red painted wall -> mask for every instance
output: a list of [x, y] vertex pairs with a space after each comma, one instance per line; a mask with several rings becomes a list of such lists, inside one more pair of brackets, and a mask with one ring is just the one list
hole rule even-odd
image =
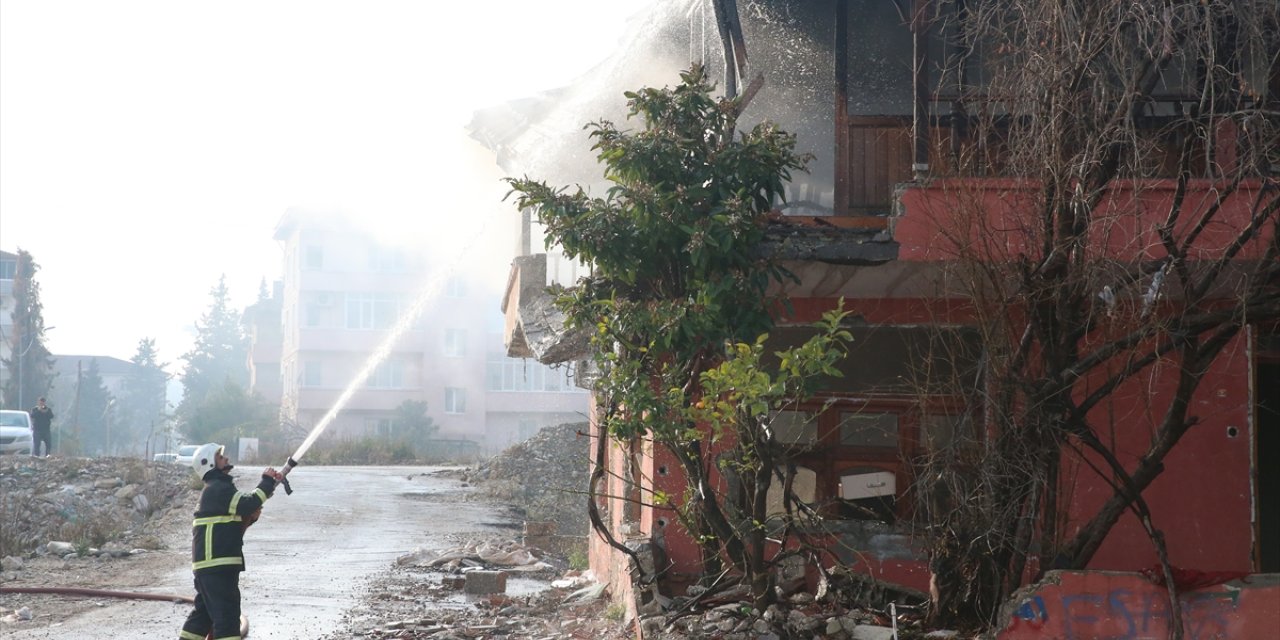
[[[1239, 337], [1225, 349], [1204, 378], [1190, 413], [1200, 419], [1167, 459], [1164, 472], [1144, 494], [1153, 510], [1154, 525], [1165, 533], [1173, 565], [1203, 571], [1252, 571], [1252, 404], [1248, 383], [1252, 365], [1244, 337]], [[1035, 186], [1007, 179], [940, 180], [923, 187], [908, 187], [901, 197], [904, 214], [894, 220], [894, 237], [900, 244], [900, 261], [937, 262], [955, 259], [954, 238], [942, 230], [959, 228], [970, 241], [983, 243], [990, 255], [1014, 258], [1037, 240], [1018, 229], [1034, 228], [1015, 219], [1015, 211], [1034, 211]], [[1156, 258], [1164, 254], [1154, 234], [1155, 224], [1163, 221], [1174, 193], [1171, 182], [1135, 184], [1116, 189], [1099, 209], [1105, 231], [1092, 235], [1098, 256]], [[1160, 409], [1169, 399], [1178, 373], [1166, 363], [1129, 382], [1090, 416], [1103, 430], [1104, 441], [1113, 440], [1128, 466], [1147, 449]], [[972, 315], [963, 301], [888, 296], [879, 291], [854, 291], [827, 296], [794, 298], [786, 322], [814, 322], [844, 294], [846, 309], [872, 324], [965, 323]], [[1071, 497], [1064, 533], [1070, 537], [1112, 492], [1107, 482], [1072, 452], [1063, 457], [1063, 491]], [[1093, 569], [1136, 570], [1153, 566], [1156, 557], [1146, 533], [1131, 514], [1124, 515], [1089, 565]], [[660, 530], [676, 576], [697, 572], [700, 557], [696, 545], [668, 514], [665, 527], [657, 525], [660, 512], [644, 508], [637, 535], [648, 536]], [[1206, 229], [1197, 244], [1212, 256], [1242, 221], [1257, 194], [1256, 185], [1245, 185], [1224, 206], [1223, 221]], [[890, 560], [864, 564], [859, 568], [885, 579], [924, 590], [929, 576], [922, 561]], [[658, 489], [677, 496], [684, 490], [676, 463], [644, 447], [639, 458], [645, 477]], [[593, 537], [592, 568], [613, 574], [615, 587], [621, 587], [625, 567]], [[1183, 225], [1211, 202], [1218, 184], [1198, 180], [1186, 198], [1193, 206], [1183, 216]], [[1245, 247], [1240, 257], [1258, 257], [1265, 236]], [[611, 471], [622, 474], [619, 451], [611, 448]], [[610, 510], [616, 528], [621, 508]], [[612, 496], [623, 488], [611, 481]]]
[[[1206, 571], [1217, 570], [1252, 571], [1251, 473], [1252, 407], [1249, 392], [1250, 362], [1243, 337], [1237, 337], [1219, 356], [1204, 379], [1188, 413], [1199, 420], [1167, 456], [1164, 471], [1143, 494], [1152, 510], [1153, 524], [1166, 534], [1170, 561], [1175, 566]], [[1116, 393], [1116, 401], [1091, 413], [1094, 424], [1102, 429], [1104, 443], [1113, 437], [1122, 460], [1131, 470], [1138, 455], [1148, 449], [1155, 422], [1174, 391], [1177, 372], [1167, 365], [1129, 382]], [[1151, 567], [1157, 561], [1153, 546], [1133, 512], [1124, 514], [1090, 564], [1091, 569], [1136, 570]], [[1068, 536], [1113, 493], [1110, 487], [1076, 455], [1064, 456], [1064, 472], [1063, 490], [1072, 492]], [[1090, 455], [1095, 466], [1103, 464]]]
[[[998, 640], [1092, 640], [1104, 638], [1118, 640], [1164, 639], [1169, 637], [1170, 605], [1167, 591], [1138, 574], [1094, 572], [1051, 572], [1041, 583], [1021, 592], [1003, 613]], [[1180, 598], [1185, 639], [1190, 640], [1245, 640], [1275, 638], [1280, 628], [1280, 575], [1252, 575], [1243, 580], [1184, 592]]]

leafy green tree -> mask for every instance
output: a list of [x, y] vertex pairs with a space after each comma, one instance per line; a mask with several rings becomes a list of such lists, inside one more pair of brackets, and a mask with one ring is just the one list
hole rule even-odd
[[[777, 409], [811, 392], [812, 383], [840, 356], [847, 335], [838, 328], [842, 312], [831, 314], [816, 341], [782, 357], [786, 365], [775, 371], [763, 370], [760, 361], [779, 301], [767, 289], [787, 274], [759, 251], [769, 210], [784, 197], [784, 184], [808, 159], [794, 152], [795, 138], [766, 122], [738, 135], [735, 128], [746, 99], [715, 99], [703, 68], [694, 66], [674, 89], [646, 89], [627, 93], [631, 116], [643, 119], [644, 129], [632, 133], [604, 120], [588, 125], [607, 179], [614, 183], [604, 197], [591, 197], [581, 187], [571, 192], [528, 179], [509, 179], [519, 207], [534, 207], [547, 230], [547, 244], [558, 244], [567, 256], [591, 263], [594, 273], [557, 298], [571, 328], [589, 332], [593, 359], [601, 372], [596, 385], [601, 428], [619, 441], [650, 437], [679, 461], [687, 484], [684, 496], [656, 496], [656, 507], [673, 508], [690, 534], [704, 545], [704, 576], [714, 571], [721, 557], [728, 557], [761, 604], [773, 597], [765, 553], [763, 498], [787, 452], [775, 442], [768, 426]], [[748, 490], [728, 490], [714, 478], [727, 467], [752, 482]], [[593, 511], [593, 526], [610, 542], [608, 529]], [[603, 472], [598, 465], [590, 487], [597, 492]], [[716, 455], [720, 440], [729, 442], [727, 456]]]
[[396, 407], [393, 422], [394, 434], [407, 439], [418, 445], [431, 438], [438, 430], [438, 426], [431, 417], [427, 415], [428, 405], [426, 401], [406, 400]]
[[136, 441], [141, 443], [145, 437], [155, 435], [156, 426], [165, 424], [166, 388], [169, 376], [164, 368], [168, 364], [159, 362], [154, 339], [144, 338], [139, 341], [136, 353], [130, 360], [135, 366], [122, 383], [119, 412], [122, 423], [129, 426], [134, 434], [138, 437]]
[[[248, 358], [248, 341], [244, 334], [239, 313], [229, 305], [229, 294], [223, 275], [211, 292], [212, 301], [209, 308], [196, 325], [197, 333], [195, 346], [181, 358], [187, 363], [181, 377], [184, 390], [183, 398], [178, 408], [179, 419], [185, 422], [191, 420], [200, 405], [204, 403], [212, 393], [223, 391], [227, 381], [246, 389], [249, 381]], [[202, 432], [205, 427], [196, 427], [194, 431], [187, 430], [189, 435]]]
[[34, 276], [40, 268], [29, 252], [19, 249], [13, 288], [14, 309], [10, 315], [13, 323], [12, 333], [6, 337], [9, 341], [9, 357], [2, 360], [7, 373], [3, 393], [3, 404], [6, 408], [27, 409], [34, 405], [37, 398], [47, 394], [54, 376], [52, 369], [53, 361], [50, 353], [44, 345], [45, 328], [40, 297], [40, 287]]
[[205, 396], [204, 402], [192, 406], [183, 423], [183, 431], [192, 443], [219, 442], [227, 445], [240, 436], [259, 436], [273, 427], [275, 420], [273, 408], [262, 399], [228, 378], [223, 381], [222, 385]]

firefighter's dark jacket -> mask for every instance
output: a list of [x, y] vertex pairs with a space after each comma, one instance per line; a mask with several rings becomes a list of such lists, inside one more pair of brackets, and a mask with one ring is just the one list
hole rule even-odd
[[254, 491], [242, 492], [238, 491], [230, 475], [221, 470], [213, 469], [205, 474], [205, 487], [201, 495], [198, 510], [194, 513], [192, 551], [193, 571], [198, 574], [219, 571], [244, 571], [244, 561], [242, 552], [244, 529], [243, 520], [261, 507], [272, 494], [276, 486], [276, 481], [265, 475]]

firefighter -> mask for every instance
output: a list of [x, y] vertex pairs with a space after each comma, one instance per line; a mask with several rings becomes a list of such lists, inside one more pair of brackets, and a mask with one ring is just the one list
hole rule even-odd
[[229, 472], [232, 468], [221, 444], [209, 443], [199, 447], [193, 457], [192, 468], [205, 484], [193, 524], [192, 555], [196, 594], [194, 608], [185, 622], [179, 637], [183, 640], [205, 640], [207, 636], [217, 640], [240, 640], [240, 610], [239, 573], [245, 569], [242, 548], [244, 531], [257, 520], [263, 504], [272, 494], [284, 475], [269, 466], [263, 473], [261, 481], [254, 490], [245, 492], [238, 491]]

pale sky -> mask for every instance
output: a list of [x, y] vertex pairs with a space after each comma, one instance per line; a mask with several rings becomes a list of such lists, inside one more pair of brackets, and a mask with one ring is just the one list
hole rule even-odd
[[655, 0], [320, 1], [6, 0], [0, 6], [0, 250], [29, 250], [38, 264], [48, 348], [56, 354], [88, 354], [130, 359], [142, 337], [152, 337], [175, 374], [216, 281], [224, 273], [236, 307], [255, 300], [260, 282], [280, 277], [281, 251], [270, 235], [281, 215], [291, 206], [345, 209], [404, 239], [430, 227], [428, 241], [453, 252], [487, 220], [491, 242], [470, 252], [505, 272], [514, 245], [505, 236], [514, 215], [492, 157], [463, 131], [473, 111], [569, 83], [613, 52], [630, 19]]

